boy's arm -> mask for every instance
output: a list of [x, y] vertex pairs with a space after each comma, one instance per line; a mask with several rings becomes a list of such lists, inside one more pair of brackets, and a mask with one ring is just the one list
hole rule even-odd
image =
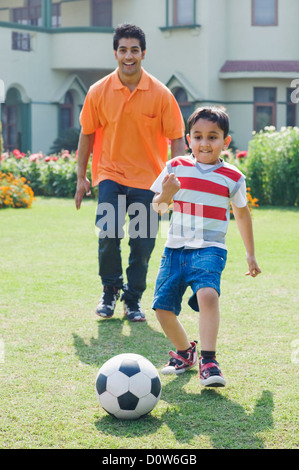
[[261, 271], [255, 258], [254, 241], [252, 223], [252, 221], [248, 205], [244, 206], [246, 207], [239, 208], [233, 204], [232, 204], [234, 216], [246, 250], [246, 255], [249, 271], [245, 274], [250, 276], [255, 277], [262, 272]]
[[172, 172], [171, 174], [167, 174], [163, 180], [162, 185], [162, 193], [156, 193], [154, 197], [152, 202], [153, 208], [156, 212], [165, 213], [168, 209], [168, 207], [171, 202], [174, 195], [180, 188], [180, 182]]

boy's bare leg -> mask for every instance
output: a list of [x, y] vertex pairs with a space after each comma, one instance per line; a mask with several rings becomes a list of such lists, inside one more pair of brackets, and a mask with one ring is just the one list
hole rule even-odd
[[188, 349], [191, 345], [188, 340], [186, 332], [184, 328], [178, 319], [174, 312], [170, 311], [156, 309], [156, 314], [157, 318], [160, 323], [163, 330], [165, 334], [171, 342], [177, 351], [184, 351]]
[[216, 351], [216, 346], [219, 327], [220, 320], [219, 307], [219, 303], [218, 294], [216, 290], [208, 287], [197, 290], [197, 298], [199, 306], [200, 314], [199, 326], [200, 334], [200, 344], [202, 350], [211, 351]]

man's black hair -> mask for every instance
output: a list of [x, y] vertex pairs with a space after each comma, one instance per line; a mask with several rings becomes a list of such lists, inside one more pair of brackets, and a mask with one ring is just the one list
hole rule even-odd
[[146, 43], [145, 34], [141, 28], [135, 25], [131, 24], [122, 24], [117, 27], [114, 34], [113, 39], [113, 47], [115, 51], [118, 49], [119, 41], [122, 38], [135, 38], [139, 40], [142, 53], [146, 48]]

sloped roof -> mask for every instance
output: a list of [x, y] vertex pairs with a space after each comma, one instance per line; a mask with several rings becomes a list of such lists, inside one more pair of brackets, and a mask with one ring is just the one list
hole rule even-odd
[[226, 61], [220, 70], [220, 73], [246, 72], [299, 72], [299, 61], [292, 61], [284, 60], [272, 61], [268, 60], [264, 61], [250, 61]]
[[167, 82], [166, 85], [168, 88], [172, 88], [174, 84], [178, 84], [183, 87], [190, 97], [191, 97], [192, 101], [198, 101], [201, 99], [199, 91], [195, 89], [195, 88], [184, 75], [183, 73], [177, 71], [176, 70]]
[[53, 96], [51, 101], [56, 103], [63, 102], [66, 92], [70, 90], [71, 89], [76, 89], [85, 96], [88, 90], [82, 81], [77, 75], [73, 74], [71, 74], [71, 75], [67, 77], [57, 90], [55, 92]]

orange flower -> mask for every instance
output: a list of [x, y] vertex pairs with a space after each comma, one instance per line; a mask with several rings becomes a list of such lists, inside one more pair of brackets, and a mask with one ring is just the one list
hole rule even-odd
[[32, 188], [26, 183], [28, 183], [24, 177], [14, 177], [11, 173], [5, 174], [0, 171], [0, 209], [6, 207], [13, 207], [17, 208], [22, 207], [30, 207], [34, 199], [34, 194]]

